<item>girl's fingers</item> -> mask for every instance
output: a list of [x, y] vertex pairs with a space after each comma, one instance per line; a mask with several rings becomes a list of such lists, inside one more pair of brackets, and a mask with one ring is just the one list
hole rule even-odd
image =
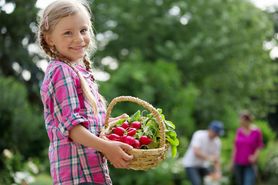
[[122, 156], [123, 160], [128, 161], [133, 159], [133, 156], [128, 154], [124, 152]]
[[114, 163], [111, 164], [116, 168], [127, 168], [128, 166], [128, 162], [127, 162], [122, 159], [121, 160], [121, 161]]
[[125, 151], [129, 151], [133, 149], [133, 147], [125, 143], [120, 143], [120, 147]]
[[134, 158], [133, 157], [133, 156], [128, 154], [128, 153], [125, 152], [128, 151], [132, 150], [133, 147], [127, 144], [123, 143], [120, 143], [122, 144], [120, 145], [124, 152], [122, 154], [123, 159], [127, 161], [128, 161]]

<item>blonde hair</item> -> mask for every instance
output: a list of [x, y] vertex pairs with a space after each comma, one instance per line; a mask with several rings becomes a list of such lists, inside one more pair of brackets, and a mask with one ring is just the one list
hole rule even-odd
[[[45, 37], [46, 35], [51, 33], [55, 28], [56, 24], [63, 18], [72, 15], [76, 14], [80, 11], [84, 11], [88, 14], [88, 19], [90, 19], [89, 31], [90, 33], [91, 41], [84, 57], [83, 62], [86, 68], [90, 73], [92, 69], [91, 66], [91, 62], [88, 56], [95, 50], [96, 46], [95, 37], [92, 26], [91, 21], [91, 15], [92, 15], [89, 4], [86, 0], [56, 0], [45, 8], [42, 13], [39, 17], [38, 24], [39, 22], [38, 28], [37, 39], [40, 46], [47, 56], [53, 59], [57, 59], [64, 62], [74, 69], [77, 73], [80, 79], [82, 91], [84, 96], [88, 100], [94, 111], [94, 113], [97, 113], [97, 108], [96, 99], [90, 90], [89, 86], [84, 78], [70, 63], [68, 59], [57, 51], [55, 47], [50, 47], [47, 43]], [[102, 96], [102, 101], [104, 101]]]

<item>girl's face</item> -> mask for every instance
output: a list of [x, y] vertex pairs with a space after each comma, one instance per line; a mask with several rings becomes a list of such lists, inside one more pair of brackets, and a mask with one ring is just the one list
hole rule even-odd
[[60, 20], [56, 25], [53, 30], [50, 34], [46, 35], [46, 41], [51, 47], [55, 46], [59, 53], [68, 58], [72, 62], [76, 61], [83, 58], [89, 45], [91, 39], [90, 36], [90, 20], [87, 14], [81, 11], [76, 14], [65, 17]]

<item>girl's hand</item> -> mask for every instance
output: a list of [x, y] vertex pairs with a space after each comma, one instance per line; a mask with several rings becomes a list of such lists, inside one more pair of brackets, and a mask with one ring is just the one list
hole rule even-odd
[[132, 158], [133, 160], [133, 156], [128, 154], [127, 152], [132, 149], [132, 146], [129, 145], [121, 142], [115, 141], [110, 141], [110, 140], [106, 142], [106, 147], [105, 145], [102, 151], [101, 151], [104, 155], [112, 164], [115, 168], [126, 168], [128, 167], [128, 163]]

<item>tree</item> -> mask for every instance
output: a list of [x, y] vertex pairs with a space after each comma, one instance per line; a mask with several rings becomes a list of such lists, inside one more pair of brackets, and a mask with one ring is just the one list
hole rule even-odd
[[151, 63], [161, 60], [176, 64], [182, 76], [182, 83], [185, 87], [192, 82], [200, 91], [196, 108], [199, 122], [206, 123], [211, 119], [225, 117], [228, 110], [238, 111], [243, 108], [248, 108], [261, 117], [269, 111], [269, 106], [273, 101], [273, 93], [275, 77], [275, 65], [269, 57], [268, 51], [263, 49], [263, 43], [271, 38], [273, 34], [273, 24], [265, 12], [258, 9], [248, 1], [236, 0], [229, 0], [221, 1], [217, 0], [207, 1], [200, 0], [178, 1], [142, 1], [132, 0], [127, 2], [122, 0], [116, 1], [106, 1], [96, 2], [92, 9], [95, 14], [95, 27], [100, 45], [95, 60], [97, 65], [101, 65], [102, 58], [108, 56], [115, 58], [121, 64], [135, 52], [139, 50], [142, 54], [142, 60]]
[[[278, 36], [277, 38], [278, 32], [278, 6], [271, 8], [266, 10], [269, 15], [270, 16], [274, 23], [274, 28], [275, 32], [274, 32], [272, 40], [268, 43], [270, 43], [270, 49], [273, 51], [277, 50], [278, 46]], [[278, 105], [276, 102], [276, 106], [275, 111], [269, 113], [268, 115], [268, 119], [270, 124], [274, 130], [278, 133], [278, 124], [277, 126], [278, 118]], [[278, 89], [278, 81], [276, 81], [276, 88], [274, 91], [277, 99]], [[273, 56], [274, 62], [276, 62], [277, 65], [278, 63], [278, 57], [276, 53], [276, 56]], [[276, 76], [278, 75], [278, 71], [276, 67]]]
[[[199, 94], [198, 90], [192, 83], [185, 87], [182, 84], [182, 76], [175, 63], [169, 63], [161, 60], [153, 63], [143, 61], [139, 54], [132, 55], [129, 61], [124, 62], [120, 68], [111, 74], [111, 80], [100, 85], [101, 89], [104, 93], [104, 97], [106, 97], [108, 101], [115, 97], [123, 95], [131, 95], [152, 103], [155, 107], [163, 109], [163, 113], [167, 116], [166, 118], [173, 121], [178, 128], [180, 135], [192, 133], [196, 128], [194, 123], [193, 112], [196, 105], [196, 100]], [[142, 107], [135, 106], [131, 103], [126, 103], [124, 104], [120, 104], [113, 110], [114, 116], [120, 115], [124, 112], [131, 114], [135, 113], [137, 109], [142, 109]]]
[[42, 71], [36, 66], [36, 62], [39, 60], [38, 56], [34, 51], [36, 36], [35, 38], [36, 26], [36, 21], [38, 9], [35, 6], [36, 0], [24, 1], [7, 0], [0, 4], [0, 18], [1, 22], [0, 29], [1, 30], [0, 45], [1, 52], [0, 55], [0, 75], [14, 77], [24, 83], [28, 89], [29, 100], [33, 102], [38, 103], [39, 99], [39, 95], [38, 90], [39, 81], [42, 77]]
[[[0, 106], [0, 148], [1, 154], [4, 149], [8, 149], [14, 152], [18, 152], [26, 159], [29, 157], [39, 157], [43, 155], [43, 152], [47, 145], [48, 141], [44, 126], [42, 119], [42, 114], [33, 106], [29, 102], [27, 96], [27, 91], [25, 86], [12, 78], [6, 78], [0, 77], [0, 89], [1, 93]], [[0, 164], [1, 168], [3, 162], [1, 157]]]

